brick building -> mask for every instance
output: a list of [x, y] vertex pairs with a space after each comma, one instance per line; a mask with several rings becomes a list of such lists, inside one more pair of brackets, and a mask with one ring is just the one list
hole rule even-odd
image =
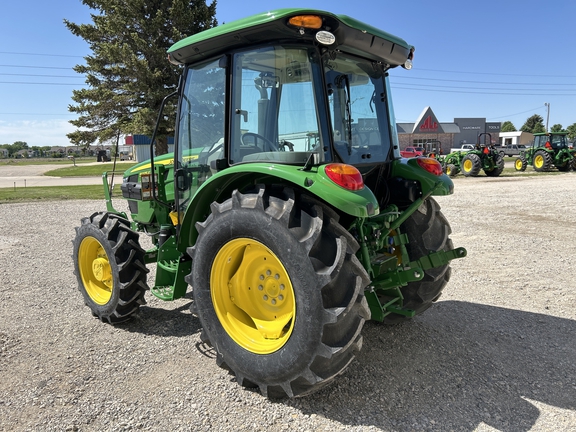
[[[455, 118], [453, 122], [439, 122], [436, 116], [430, 107], [426, 107], [421, 114], [415, 123], [397, 123], [397, 128], [400, 146], [402, 150], [409, 146], [423, 147], [428, 151], [432, 150], [425, 147], [436, 147], [437, 152], [439, 150], [436, 146], [440, 145], [442, 154], [448, 154], [451, 148], [460, 146], [468, 143], [472, 144], [476, 143], [479, 134], [489, 134], [493, 144], [497, 144], [499, 140], [500, 122], [487, 122], [485, 118]], [[481, 137], [483, 143], [486, 137]]]

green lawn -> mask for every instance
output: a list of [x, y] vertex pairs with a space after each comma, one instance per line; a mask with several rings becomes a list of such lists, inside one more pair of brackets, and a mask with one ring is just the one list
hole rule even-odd
[[4, 159], [0, 159], [0, 165], [10, 165], [14, 166], [29, 165], [46, 165], [67, 164], [74, 165], [74, 162], [77, 164], [83, 164], [87, 163], [96, 162], [96, 157], [84, 157], [82, 158], [76, 158], [75, 162], [73, 160], [65, 158], [40, 158]]
[[[111, 173], [114, 168], [114, 163], [102, 163], [95, 165], [81, 165], [73, 166], [51, 170], [43, 174], [47, 176], [68, 177], [97, 176], [101, 176], [103, 172], [107, 172]], [[116, 173], [122, 174], [126, 170], [137, 163], [123, 163], [121, 164], [116, 164]]]
[[85, 185], [77, 186], [64, 186], [12, 188], [0, 188], [0, 204], [21, 202], [65, 200], [72, 199], [100, 199], [104, 200], [104, 192], [103, 185]]

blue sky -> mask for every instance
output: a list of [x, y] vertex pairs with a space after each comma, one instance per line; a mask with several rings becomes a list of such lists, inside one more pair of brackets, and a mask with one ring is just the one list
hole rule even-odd
[[[304, 6], [348, 15], [401, 37], [416, 47], [413, 70], [409, 71], [398, 68], [391, 72], [391, 79], [397, 122], [414, 122], [425, 107], [430, 106], [440, 122], [450, 122], [456, 117], [479, 117], [494, 121], [511, 120], [518, 129], [530, 115], [540, 114], [546, 122], [547, 110], [545, 103], [550, 103], [549, 125], [560, 123], [565, 127], [576, 122], [576, 27], [573, 22], [576, 12], [576, 2], [564, 0], [537, 1], [529, 0], [488, 0], [481, 2], [465, 2], [452, 0], [424, 1], [391, 1], [373, 0], [343, 2], [311, 0], [302, 1], [218, 0], [217, 17], [219, 23], [229, 22], [249, 15], [279, 8]], [[75, 128], [67, 122], [75, 116], [68, 112], [72, 90], [83, 85], [83, 78], [71, 70], [90, 52], [85, 42], [71, 34], [62, 23], [64, 18], [77, 23], [90, 22], [90, 10], [78, 0], [50, 2], [43, 0], [22, 0], [15, 2], [5, 2], [0, 19], [0, 144], [26, 141], [30, 146], [69, 145], [66, 134]]]

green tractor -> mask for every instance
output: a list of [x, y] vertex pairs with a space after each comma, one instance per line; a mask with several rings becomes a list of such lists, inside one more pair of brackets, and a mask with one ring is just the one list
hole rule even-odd
[[[481, 170], [484, 170], [486, 176], [492, 177], [496, 177], [500, 175], [504, 168], [504, 161], [502, 157], [494, 147], [489, 133], [480, 133], [477, 138], [477, 142], [474, 149], [467, 152], [463, 157], [460, 165], [462, 173], [466, 176], [478, 176]], [[482, 136], [484, 136], [484, 143], [480, 143]]]
[[444, 171], [447, 175], [451, 177], [456, 176], [460, 172], [461, 168], [462, 162], [467, 153], [466, 151], [457, 151], [447, 154], [446, 156], [438, 160], [442, 163]]
[[[142, 162], [124, 172], [121, 190], [129, 213], [113, 207], [124, 200], [112, 200], [106, 172], [103, 177], [108, 209], [82, 219], [73, 242], [75, 274], [86, 304], [100, 321], [115, 324], [131, 319], [145, 302], [146, 291], [167, 302], [184, 297], [190, 287], [193, 298], [191, 308], [202, 326], [201, 340], [214, 349], [218, 364], [234, 374], [239, 385], [257, 388], [270, 399], [306, 395], [329, 383], [352, 362], [362, 345], [362, 327], [366, 320], [397, 324], [425, 311], [439, 298], [451, 275], [449, 261], [466, 256], [466, 249], [452, 247], [450, 226], [433, 197], [451, 194], [454, 186], [435, 159], [425, 157], [406, 159], [400, 157], [388, 79], [390, 70], [400, 65], [410, 69], [414, 48], [399, 38], [345, 16], [314, 10], [282, 9], [209, 29], [176, 43], [168, 51], [170, 61], [182, 65], [182, 80], [176, 92], [166, 97], [178, 97], [174, 152]], [[147, 276], [149, 264], [156, 264], [155, 280], [149, 289]], [[150, 250], [140, 246], [140, 233], [153, 240]]]
[[466, 152], [456, 151], [443, 156], [442, 151], [442, 143], [438, 140], [430, 140], [424, 144], [425, 153], [423, 153], [429, 157], [434, 158], [442, 165], [444, 171], [447, 175], [452, 177], [456, 175], [460, 172], [460, 164], [462, 159]]
[[525, 171], [528, 165], [532, 165], [535, 171], [539, 172], [550, 171], [554, 166], [560, 171], [568, 171], [572, 169], [576, 170], [576, 150], [569, 148], [567, 134], [566, 132], [552, 132], [548, 133], [535, 133], [532, 145], [521, 155], [515, 161], [515, 169], [518, 171]]

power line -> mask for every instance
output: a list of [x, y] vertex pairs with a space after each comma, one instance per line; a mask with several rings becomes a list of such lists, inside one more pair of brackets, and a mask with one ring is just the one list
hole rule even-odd
[[507, 82], [485, 81], [462, 80], [442, 79], [429, 78], [415, 77], [404, 76], [400, 77], [394, 77], [394, 81], [396, 81], [396, 78], [411, 80], [439, 81], [444, 82], [457, 82], [462, 83], [485, 84], [510, 85], [527, 85], [546, 86], [561, 85], [572, 86], [576, 86], [576, 83], [532, 83], [524, 82], [520, 83], [516, 82]]
[[38, 53], [26, 53], [18, 52], [0, 51], [0, 54], [21, 55], [34, 56], [59, 57], [78, 58], [84, 58], [83, 56], [73, 55], [54, 54]]
[[36, 85], [63, 85], [78, 86], [82, 86], [86, 84], [78, 83], [60, 83], [40, 82], [24, 82], [4, 81], [0, 81], [0, 84], [15, 84]]
[[528, 74], [511, 74], [503, 73], [481, 72], [454, 71], [447, 70], [427, 69], [420, 69], [420, 68], [416, 70], [425, 71], [437, 72], [448, 73], [473, 74], [483, 75], [510, 76], [515, 76], [538, 77], [546, 77], [567, 78], [576, 78], [576, 75], [550, 75]]
[[47, 77], [66, 78], [81, 79], [85, 79], [85, 77], [83, 76], [61, 75], [56, 75], [34, 74], [30, 74], [12, 73], [14, 74], [8, 73], [0, 73], [0, 76], [14, 76], [35, 77]]
[[519, 113], [506, 115], [504, 116], [488, 118], [487, 120], [495, 120], [503, 118], [509, 118], [514, 116], [536, 111], [539, 109], [541, 109], [545, 107], [543, 105], [535, 108], [533, 108]]
[[13, 65], [7, 64], [9, 65], [4, 65], [0, 64], [0, 67], [5, 67], [22, 68], [43, 69], [52, 69], [69, 70], [73, 70], [73, 68], [71, 67], [63, 67], [47, 66], [43, 66], [17, 65]]
[[[567, 89], [545, 89], [523, 88], [507, 88], [485, 87], [464, 87], [454, 86], [432, 85], [423, 84], [405, 83], [400, 84], [408, 85], [416, 87], [437, 88], [449, 88], [453, 89], [481, 90], [496, 90], [519, 91], [546, 91], [565, 92]], [[570, 91], [576, 90], [575, 89]]]
[[[576, 93], [549, 94], [543, 93], [518, 93], [496, 92], [470, 91], [462, 90], [439, 90], [427, 88], [412, 88], [408, 87], [394, 86], [393, 89], [413, 90], [418, 91], [438, 92], [443, 93], [461, 93], [474, 94], [497, 95], [503, 95], [526, 96], [576, 96]], [[535, 91], [532, 88], [531, 91]]]

